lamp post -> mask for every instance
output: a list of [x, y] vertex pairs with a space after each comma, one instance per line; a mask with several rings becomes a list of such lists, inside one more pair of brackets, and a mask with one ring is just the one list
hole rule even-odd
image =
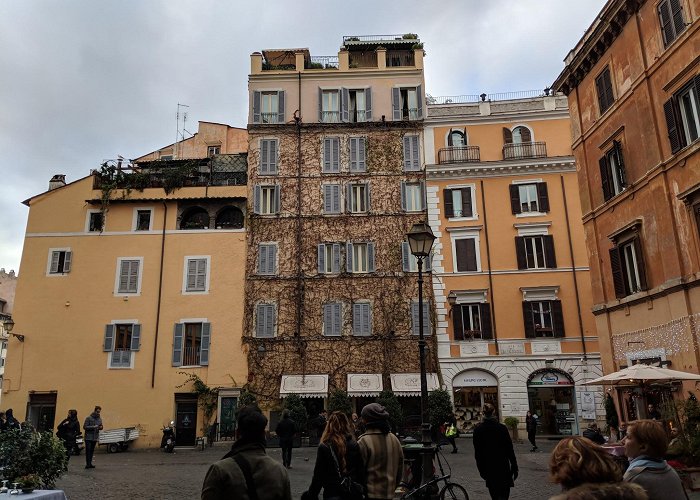
[[420, 222], [413, 225], [407, 236], [411, 252], [417, 258], [418, 276], [418, 316], [419, 336], [418, 340], [420, 363], [421, 402], [422, 456], [422, 472], [421, 485], [428, 483], [432, 478], [432, 465], [433, 449], [427, 411], [428, 394], [425, 355], [426, 343], [424, 335], [423, 294], [423, 280], [422, 271], [423, 261], [430, 253], [435, 237], [427, 223]]
[[12, 333], [12, 329], [13, 329], [15, 322], [10, 318], [4, 321], [4, 328], [5, 332], [9, 335], [15, 336], [20, 342], [24, 342], [25, 338], [23, 334]]

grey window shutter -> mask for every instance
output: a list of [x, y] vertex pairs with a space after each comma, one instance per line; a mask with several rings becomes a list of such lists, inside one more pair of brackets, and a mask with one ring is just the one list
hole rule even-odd
[[63, 273], [67, 273], [70, 272], [71, 268], [72, 260], [72, 252], [70, 251], [65, 251], [64, 256], [64, 258]]
[[114, 350], [115, 325], [111, 324], [107, 324], [105, 327], [105, 333], [103, 345], [103, 352], [109, 352]]
[[323, 304], [323, 335], [328, 336], [334, 335], [333, 327], [332, 322], [332, 304]]
[[353, 209], [353, 185], [351, 184], [347, 184], [346, 189], [346, 211], [351, 214], [354, 210]]
[[332, 267], [332, 273], [340, 273], [340, 244], [334, 243], [332, 246], [332, 260], [333, 258]]
[[318, 264], [318, 273], [321, 274], [325, 273], [325, 244], [319, 244], [317, 248]]
[[418, 307], [418, 303], [412, 300], [411, 305], [411, 309], [412, 331], [412, 335], [419, 335], [419, 324]]
[[211, 335], [211, 323], [205, 322], [202, 325], [201, 335], [200, 352], [200, 365], [205, 366], [209, 364], [210, 339]]
[[266, 274], [268, 267], [268, 259], [269, 259], [267, 250], [268, 246], [261, 243], [258, 248], [258, 274]]
[[266, 337], [266, 327], [265, 323], [266, 317], [266, 304], [258, 304], [256, 312], [256, 337], [261, 338]]
[[176, 323], [174, 326], [173, 353], [172, 358], [172, 366], [181, 366], [182, 364], [183, 347], [184, 327], [185, 325], [181, 323]]
[[411, 164], [412, 166], [411, 157], [411, 145], [410, 136], [403, 136], [403, 147], [404, 169], [405, 171], [411, 170]]
[[285, 92], [283, 91], [279, 91], [278, 94], [278, 118], [277, 122], [280, 123], [285, 123]]
[[341, 199], [340, 190], [341, 186], [338, 184], [333, 184], [331, 189], [332, 195], [332, 209], [333, 213], [341, 213], [341, 205], [340, 207]]
[[361, 304], [354, 303], [353, 306], [353, 334], [357, 335], [361, 334]]
[[277, 166], [278, 150], [277, 152], [278, 141], [275, 139], [269, 141], [269, 174], [277, 174], [278, 172]]
[[326, 184], [324, 187], [324, 213], [332, 213], [332, 206], [333, 208], [332, 199], [332, 185]]
[[189, 259], [187, 266], [187, 281], [186, 290], [192, 290], [196, 289], [197, 269], [197, 259]]
[[425, 181], [421, 180], [420, 182], [421, 200], [421, 210], [426, 210], [427, 204], [427, 194], [426, 190]]
[[319, 122], [324, 122], [323, 109], [323, 91], [319, 86], [318, 91], [318, 109], [319, 113], [318, 118]]
[[371, 204], [370, 206], [371, 200], [371, 193], [370, 184], [368, 181], [365, 185], [365, 190], [366, 206], [366, 210], [368, 213], [371, 212]]
[[357, 160], [357, 170], [361, 172], [366, 172], [366, 139], [363, 137], [358, 137], [357, 140], [357, 151], [358, 155]]
[[262, 139], [260, 145], [260, 167], [259, 172], [262, 176], [269, 173], [269, 151], [268, 140]]
[[348, 110], [349, 104], [349, 90], [346, 88], [342, 88], [340, 93], [341, 107], [341, 122], [349, 122], [349, 114]]
[[462, 217], [473, 217], [473, 208], [472, 203], [471, 188], [461, 188], [462, 204]]
[[141, 326], [140, 324], [132, 324], [132, 331], [130, 347], [130, 351], [140, 351], [140, 346]]
[[260, 186], [255, 186], [254, 189], [254, 213], [259, 214], [260, 214], [261, 210], [260, 209], [260, 198], [261, 200], [260, 191]]
[[358, 159], [359, 152], [359, 138], [353, 137], [349, 138], [350, 156], [350, 171], [353, 172], [360, 171], [359, 166], [359, 157]]
[[406, 209], [406, 185], [405, 181], [401, 181], [401, 187], [400, 191], [401, 197], [401, 209], [405, 211]]
[[544, 245], [544, 249], [546, 264], [546, 268], [556, 268], [557, 266], [553, 239], [553, 235], [542, 235]]
[[392, 88], [392, 100], [393, 120], [398, 121], [402, 119], [401, 112], [401, 97], [399, 88]]
[[121, 261], [120, 272], [119, 284], [118, 291], [121, 293], [125, 293], [129, 292], [129, 281], [130, 261]]
[[331, 142], [332, 146], [332, 156], [331, 171], [335, 172], [339, 172], [340, 159], [339, 150], [339, 138], [333, 138]]
[[415, 171], [420, 170], [419, 140], [419, 136], [409, 136], [409, 141], [410, 151], [409, 155], [410, 159], [410, 164], [407, 170]]
[[522, 210], [520, 202], [519, 186], [512, 183], [509, 187], [511, 205], [512, 213], [517, 214], [521, 213]]
[[273, 244], [268, 247], [268, 270], [269, 274], [276, 274], [277, 254], [278, 246]]
[[279, 185], [275, 185], [274, 188], [274, 203], [273, 212], [277, 214], [279, 214], [281, 210], [281, 189]]
[[375, 272], [375, 243], [371, 242], [367, 244], [367, 252], [368, 266], [367, 268], [369, 273]]
[[410, 259], [412, 255], [410, 251], [410, 247], [408, 242], [401, 242], [402, 254], [402, 267], [404, 272], [410, 272]]
[[129, 274], [128, 281], [129, 279], [128, 291], [134, 293], [138, 292], [138, 281], [139, 269], [140, 261], [131, 261], [129, 268]]
[[416, 88], [417, 104], [417, 119], [422, 119], [423, 117], [423, 96], [422, 85], [418, 85]]
[[261, 123], [260, 107], [261, 109], [261, 92], [257, 91], [253, 91], [253, 123]]
[[333, 306], [333, 319], [332, 317], [334, 327], [334, 331], [337, 332], [337, 335], [342, 335], [342, 303], [334, 303]]
[[366, 89], [365, 90], [365, 108], [366, 106], [365, 115], [365, 120], [367, 121], [371, 121], [372, 119], [372, 94], [371, 87]]
[[347, 242], [346, 245], [346, 266], [347, 272], [353, 272], [353, 245], [351, 242]]
[[275, 305], [268, 303], [266, 313], [266, 321], [267, 337], [274, 337], [275, 333], [276, 321], [276, 310]]
[[57, 251], [53, 251], [52, 254], [51, 258], [50, 273], [58, 273], [58, 270], [60, 258], [60, 253], [62, 252]]
[[323, 172], [331, 172], [332, 165], [331, 154], [331, 138], [323, 138]]

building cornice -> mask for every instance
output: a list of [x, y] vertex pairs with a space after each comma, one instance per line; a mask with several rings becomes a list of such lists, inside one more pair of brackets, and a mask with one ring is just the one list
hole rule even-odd
[[315, 72], [308, 71], [298, 72], [294, 70], [275, 71], [267, 70], [259, 74], [249, 74], [249, 83], [257, 83], [269, 81], [288, 81], [296, 83], [301, 75], [303, 80], [325, 80], [374, 79], [386, 78], [389, 79], [394, 79], [398, 77], [415, 77], [423, 80], [423, 69], [418, 69], [414, 67], [391, 67], [383, 69], [364, 69], [360, 68], [349, 71], [331, 70], [319, 70]]
[[433, 179], [500, 177], [518, 175], [530, 175], [536, 173], [560, 173], [576, 171], [574, 156], [562, 156], [539, 159], [512, 160], [506, 161], [476, 162], [426, 165], [427, 178]]
[[534, 111], [517, 111], [487, 115], [475, 114], [458, 114], [446, 116], [430, 116], [430, 106], [428, 109], [428, 116], [425, 120], [425, 126], [457, 126], [479, 124], [485, 124], [527, 120], [528, 121], [570, 119], [570, 114], [568, 109], [557, 109], [549, 111], [542, 110]]

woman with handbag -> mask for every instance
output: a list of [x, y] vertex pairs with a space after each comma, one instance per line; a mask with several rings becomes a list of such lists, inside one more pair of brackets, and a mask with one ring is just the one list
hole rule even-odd
[[366, 479], [360, 451], [353, 435], [353, 429], [347, 416], [343, 413], [337, 411], [330, 414], [317, 451], [317, 457], [311, 484], [308, 490], [302, 496], [302, 500], [316, 500], [322, 488], [324, 500], [360, 500], [364, 498], [366, 487]]

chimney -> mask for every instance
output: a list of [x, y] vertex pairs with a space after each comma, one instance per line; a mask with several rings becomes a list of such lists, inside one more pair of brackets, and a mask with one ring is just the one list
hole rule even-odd
[[49, 186], [49, 191], [62, 187], [66, 185], [65, 179], [66, 175], [64, 174], [56, 174], [50, 179]]

